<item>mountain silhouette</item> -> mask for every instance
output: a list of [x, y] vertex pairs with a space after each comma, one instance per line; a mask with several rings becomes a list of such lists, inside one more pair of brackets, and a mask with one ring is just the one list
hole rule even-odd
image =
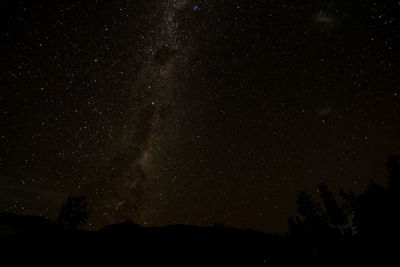
[[[249, 266], [261, 266], [268, 262], [273, 263], [287, 248], [286, 238], [282, 236], [264, 233], [251, 230], [242, 230], [229, 227], [203, 227], [183, 225], [172, 225], [164, 227], [143, 227], [130, 221], [106, 226], [97, 231], [88, 231], [76, 229], [64, 229], [47, 219], [35, 216], [26, 216], [10, 214], [0, 214], [0, 239], [2, 244], [7, 244], [3, 249], [8, 252], [6, 258], [10, 256], [16, 265], [67, 266], [131, 266], [139, 264], [162, 265], [170, 264], [191, 266], [197, 264], [212, 265], [217, 263], [222, 265], [239, 264]], [[31, 255], [28, 257], [22, 257], [17, 255]]]

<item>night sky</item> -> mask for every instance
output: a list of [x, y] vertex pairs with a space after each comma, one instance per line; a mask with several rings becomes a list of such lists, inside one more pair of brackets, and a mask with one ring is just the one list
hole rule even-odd
[[1, 1], [0, 141], [0, 211], [45, 216], [55, 220], [58, 209], [69, 195], [85, 195], [92, 213], [87, 228], [95, 230], [105, 225], [130, 219], [145, 226], [174, 224], [209, 225], [220, 222], [225, 225], [284, 234], [288, 216], [296, 215], [296, 193], [304, 188], [314, 194], [320, 182], [334, 188], [362, 192], [371, 179], [383, 185], [386, 180], [385, 159], [400, 152], [400, 84], [399, 53], [400, 25], [399, 21], [400, 5], [398, 1], [341, 0], [309, 1], [160, 0], [112, 1]]

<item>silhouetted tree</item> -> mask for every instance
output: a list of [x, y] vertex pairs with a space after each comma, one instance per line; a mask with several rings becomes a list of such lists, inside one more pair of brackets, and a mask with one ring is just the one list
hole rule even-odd
[[89, 211], [86, 199], [84, 196], [68, 196], [65, 202], [59, 210], [58, 218], [57, 219], [57, 223], [67, 229], [75, 229], [82, 225], [86, 223], [87, 218], [89, 217]]
[[326, 217], [327, 217], [330, 224], [334, 226], [338, 225], [342, 225], [346, 224], [347, 220], [347, 217], [342, 207], [340, 207], [335, 197], [331, 191], [329, 191], [326, 185], [321, 185], [319, 188], [320, 198], [322, 199], [325, 209], [326, 213]]
[[358, 196], [356, 199], [354, 207], [356, 230], [362, 235], [377, 238], [379, 237], [384, 238], [387, 236], [393, 236], [399, 233], [400, 221], [400, 197], [399, 193], [400, 185], [400, 156], [391, 156], [386, 163], [387, 168], [389, 169], [388, 184], [388, 188], [385, 188], [373, 182], [370, 183], [366, 192]]
[[387, 162], [386, 163], [386, 167], [389, 169], [390, 173], [388, 179], [388, 185], [389, 189], [393, 190], [398, 191], [400, 190], [400, 156], [390, 156]]
[[333, 193], [329, 191], [326, 185], [321, 185], [319, 188], [319, 195], [322, 203], [319, 202], [313, 199], [311, 195], [303, 191], [300, 192], [297, 199], [297, 209], [300, 216], [295, 220], [291, 219], [291, 224], [300, 222], [315, 227], [315, 225], [326, 228], [342, 229], [344, 225], [349, 223], [350, 204], [346, 203], [351, 197], [352, 195], [343, 193], [339, 194], [342, 198], [343, 203], [339, 204]]
[[343, 205], [340, 205], [334, 196], [324, 184], [319, 187], [320, 201], [315, 200], [311, 195], [304, 191], [300, 192], [297, 199], [297, 208], [299, 216], [294, 219], [289, 217], [289, 237], [297, 243], [297, 250], [298, 256], [309, 261], [314, 261], [320, 263], [322, 259], [326, 259], [333, 250], [340, 251], [347, 246], [347, 240], [343, 237], [349, 233], [347, 225], [348, 219], [348, 215]]
[[365, 263], [372, 259], [378, 261], [393, 259], [397, 258], [397, 249], [393, 245], [400, 237], [400, 156], [391, 156], [386, 164], [390, 172], [388, 179], [388, 188], [383, 187], [371, 181], [366, 191], [358, 196], [351, 192], [349, 193], [339, 190], [340, 201], [324, 184], [319, 187], [321, 204], [312, 199], [311, 195], [303, 191], [299, 193], [297, 201], [298, 217], [289, 219], [289, 237], [295, 241], [297, 254], [307, 261], [315, 261], [323, 263], [351, 258], [353, 263], [359, 263], [360, 259], [368, 255]]
[[322, 215], [322, 209], [320, 203], [316, 202], [310, 194], [305, 191], [301, 191], [298, 196], [297, 201], [297, 206], [300, 216], [302, 216], [304, 222], [307, 223], [312, 224], [317, 223], [321, 223], [324, 219]]

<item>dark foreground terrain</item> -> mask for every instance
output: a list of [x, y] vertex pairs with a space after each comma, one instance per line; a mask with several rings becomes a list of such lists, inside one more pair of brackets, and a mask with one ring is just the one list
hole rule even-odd
[[180, 225], [144, 228], [129, 221], [107, 226], [97, 231], [71, 230], [65, 230], [51, 221], [41, 217], [6, 214], [0, 214], [0, 233], [2, 266], [167, 266], [192, 266], [196, 265], [207, 266], [285, 266], [289, 264], [305, 264], [316, 266], [326, 266], [371, 263], [385, 264], [392, 260], [396, 261], [399, 248], [397, 243], [389, 244], [391, 237], [385, 236], [375, 237], [371, 239], [361, 237], [356, 239], [351, 243], [330, 237], [325, 240], [319, 240], [319, 247], [313, 248], [310, 244], [312, 237], [307, 236], [303, 239], [289, 236], [279, 236], [248, 230], [240, 230], [222, 226], [208, 227], [200, 227]]
[[287, 250], [287, 244], [284, 237], [247, 230], [241, 230], [225, 227], [199, 227], [180, 225], [144, 228], [129, 221], [118, 224], [107, 226], [97, 231], [69, 230], [63, 230], [51, 221], [41, 217], [0, 214], [0, 237], [2, 249], [3, 261], [8, 261], [7, 266], [148, 266], [164, 266], [168, 264], [174, 264], [190, 266], [200, 264], [207, 266], [219, 263], [224, 266], [234, 264], [239, 264], [244, 266], [265, 264], [281, 257], [283, 252]]
[[326, 185], [321, 185], [318, 190], [319, 198], [304, 191], [299, 193], [297, 201], [298, 216], [288, 219], [289, 228], [286, 237], [248, 230], [241, 230], [223, 226], [218, 224], [213, 227], [201, 227], [182, 225], [174, 225], [163, 227], [142, 227], [129, 221], [104, 227], [97, 231], [76, 230], [80, 223], [88, 216], [84, 197], [68, 198], [66, 203], [61, 209], [56, 223], [42, 217], [0, 213], [0, 266], [106, 266], [110, 267], [125, 266], [286, 266], [360, 266], [364, 265], [387, 266], [398, 266], [400, 251], [400, 156], [389, 157], [387, 164], [389, 171], [387, 187], [371, 182], [365, 192], [358, 195], [340, 190], [337, 194], [330, 191]]

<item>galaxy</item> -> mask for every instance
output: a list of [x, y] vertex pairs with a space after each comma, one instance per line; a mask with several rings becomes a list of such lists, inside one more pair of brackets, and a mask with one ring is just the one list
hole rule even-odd
[[287, 232], [287, 218], [296, 214], [296, 197], [299, 190], [315, 192], [321, 183], [358, 192], [364, 191], [370, 180], [383, 184], [387, 174], [384, 163], [388, 156], [400, 153], [399, 21], [397, 16], [400, 5], [394, 1], [342, 1], [204, 0], [98, 1], [1, 1], [2, 22], [1, 90], [0, 211], [43, 216], [54, 219], [65, 198], [72, 195], [86, 195], [91, 212], [86, 228], [93, 230], [129, 219], [143, 226], [163, 226], [173, 224], [208, 226], [217, 222], [238, 228], [280, 233]]

